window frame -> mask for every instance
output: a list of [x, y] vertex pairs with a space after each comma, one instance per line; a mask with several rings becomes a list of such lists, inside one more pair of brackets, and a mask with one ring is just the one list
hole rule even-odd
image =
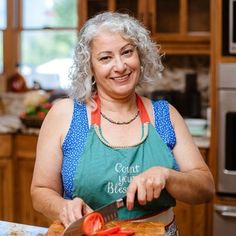
[[[76, 12], [77, 14], [77, 22], [76, 27], [56, 27], [28, 28], [24, 29], [22, 23], [23, 25], [23, 16], [22, 18], [23, 10], [23, 0], [7, 0], [6, 6], [7, 16], [7, 25], [6, 29], [2, 30], [3, 34], [3, 69], [2, 74], [5, 79], [11, 75], [15, 69], [15, 65], [21, 61], [21, 33], [24, 31], [31, 31], [35, 30], [45, 32], [49, 30], [52, 31], [64, 31], [69, 30], [67, 31], [75, 30], [78, 32], [82, 26], [81, 22], [85, 22], [82, 15], [82, 19], [79, 13], [79, 8], [80, 10], [84, 3], [84, 1], [76, 0], [77, 8]], [[6, 84], [6, 81], [0, 81], [0, 83]]]

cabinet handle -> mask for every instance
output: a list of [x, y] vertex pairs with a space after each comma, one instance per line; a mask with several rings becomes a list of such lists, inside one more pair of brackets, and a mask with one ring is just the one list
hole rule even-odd
[[218, 212], [219, 214], [223, 216], [232, 217], [236, 218], [236, 213], [234, 212], [229, 212], [225, 211], [223, 212]]
[[215, 206], [215, 211], [222, 216], [231, 217], [232, 217], [236, 218], [236, 213], [234, 208], [230, 209], [230, 208], [232, 208], [227, 206], [227, 210], [225, 207], [221, 207]]

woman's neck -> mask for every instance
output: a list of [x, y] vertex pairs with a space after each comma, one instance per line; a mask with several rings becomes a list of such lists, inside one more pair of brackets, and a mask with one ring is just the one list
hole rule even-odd
[[119, 98], [104, 96], [99, 94], [98, 96], [99, 96], [101, 103], [101, 110], [114, 113], [112, 112], [117, 112], [121, 113], [132, 112], [137, 110], [136, 98], [136, 94], [135, 93], [126, 97]]

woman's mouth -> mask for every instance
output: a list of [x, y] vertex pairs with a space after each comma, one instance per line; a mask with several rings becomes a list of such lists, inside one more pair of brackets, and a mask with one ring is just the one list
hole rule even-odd
[[128, 79], [129, 79], [129, 78], [131, 74], [131, 71], [130, 73], [122, 76], [112, 77], [110, 78], [116, 81], [124, 81]]

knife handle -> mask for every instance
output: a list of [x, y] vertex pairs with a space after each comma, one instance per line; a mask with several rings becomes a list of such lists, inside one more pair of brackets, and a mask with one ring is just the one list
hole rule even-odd
[[116, 203], [117, 208], [120, 208], [125, 206], [126, 204], [126, 196], [122, 198], [117, 200]]

